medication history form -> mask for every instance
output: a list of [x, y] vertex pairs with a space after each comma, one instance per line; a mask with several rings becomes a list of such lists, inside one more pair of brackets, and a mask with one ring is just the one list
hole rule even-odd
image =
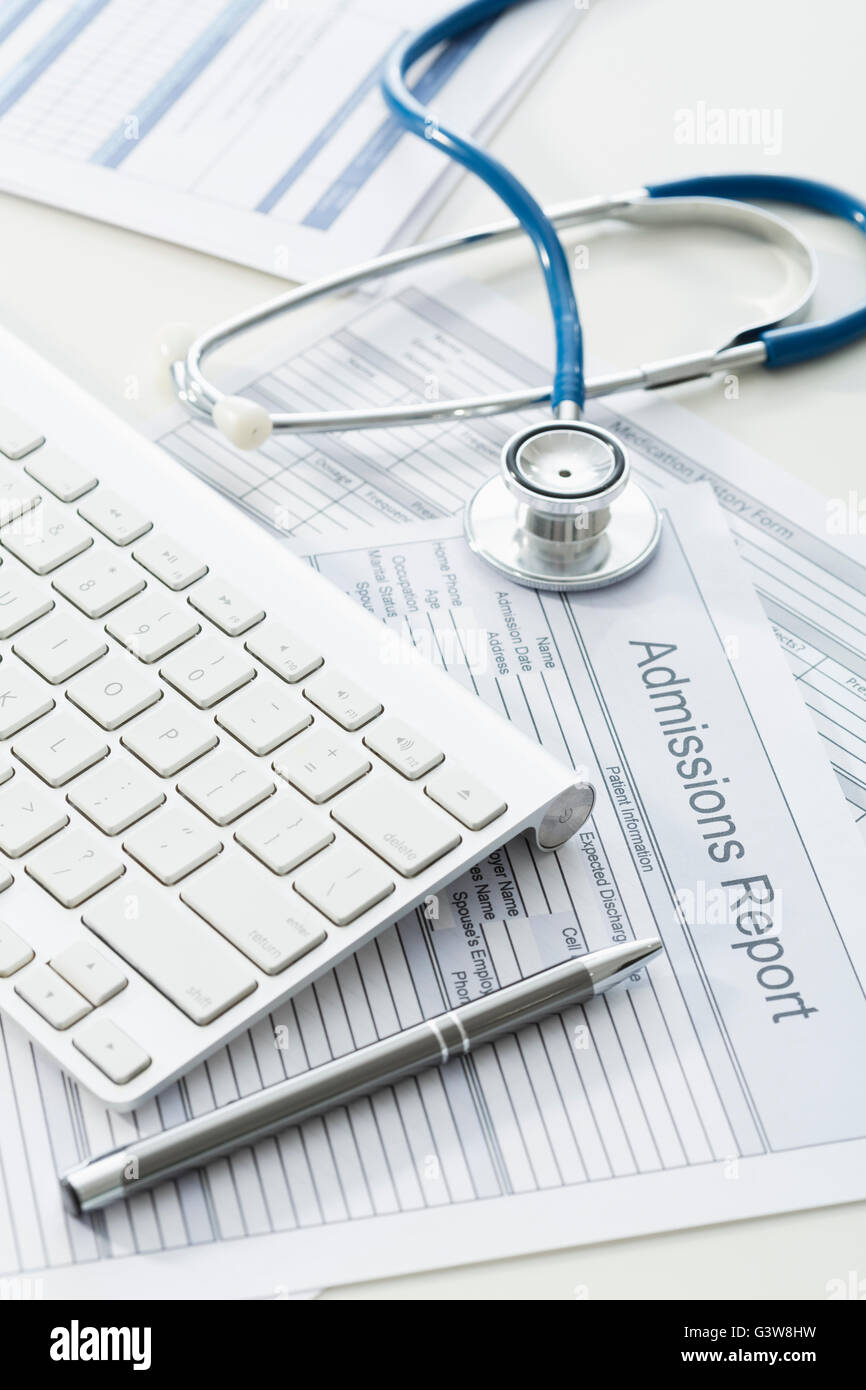
[[[12, 1120], [0, 1138], [0, 1244], [7, 1278], [39, 1278], [48, 1297], [106, 1292], [120, 1267], [129, 1296], [158, 1282], [162, 1296], [262, 1294], [862, 1197], [866, 1107], [860, 1062], [866, 1042], [860, 839], [708, 487], [692, 487], [668, 497], [661, 554], [636, 581], [584, 596], [541, 595], [503, 582], [467, 551], [457, 517], [318, 545], [312, 562], [381, 619], [385, 660], [395, 628], [560, 757], [586, 770], [600, 792], [591, 821], [560, 852], [542, 856], [522, 837], [469, 872], [423, 912], [398, 924], [132, 1117], [109, 1115], [4, 1021], [0, 1051], [0, 1102]], [[658, 931], [667, 951], [628, 987], [295, 1129], [81, 1222], [64, 1216], [53, 1174], [86, 1154], [211, 1108], [588, 948]]]

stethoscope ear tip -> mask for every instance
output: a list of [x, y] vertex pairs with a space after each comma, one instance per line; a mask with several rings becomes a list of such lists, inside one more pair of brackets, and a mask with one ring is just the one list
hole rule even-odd
[[271, 414], [262, 406], [246, 398], [238, 396], [227, 396], [219, 400], [213, 408], [212, 417], [215, 425], [230, 443], [243, 450], [252, 450], [263, 444], [272, 435], [273, 425]]
[[608, 586], [640, 569], [655, 554], [661, 534], [661, 517], [650, 496], [631, 478], [628, 460], [620, 443], [608, 431], [586, 422], [557, 420], [523, 430], [504, 445], [500, 474], [481, 485], [465, 508], [465, 533], [472, 550], [496, 569], [518, 584], [546, 590], [586, 590]]

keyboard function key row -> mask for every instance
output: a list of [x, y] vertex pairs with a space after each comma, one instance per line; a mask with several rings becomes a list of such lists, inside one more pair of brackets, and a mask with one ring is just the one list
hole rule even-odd
[[132, 551], [132, 558], [151, 574], [174, 592], [179, 592], [207, 574], [208, 567], [165, 532], [155, 532], [148, 535]]
[[40, 447], [45, 441], [44, 435], [12, 409], [5, 406], [0, 406], [0, 453], [13, 460], [19, 460]]
[[60, 501], [66, 503], [74, 502], [96, 487], [98, 480], [87, 467], [54, 446], [47, 444], [28, 457], [23, 470], [38, 483], [49, 491]]
[[241, 635], [264, 620], [265, 612], [242, 591], [212, 575], [195, 586], [188, 596], [188, 603], [229, 636]]
[[125, 547], [141, 537], [152, 529], [152, 522], [141, 514], [132, 504], [111, 489], [100, 486], [77, 510], [81, 517], [115, 545]]

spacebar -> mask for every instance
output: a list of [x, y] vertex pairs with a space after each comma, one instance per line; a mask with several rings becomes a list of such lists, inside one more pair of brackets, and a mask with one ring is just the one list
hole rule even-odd
[[81, 916], [85, 924], [199, 1026], [208, 1024], [256, 988], [256, 981], [235, 954], [195, 917], [174, 910], [161, 890], [127, 875], [117, 890], [98, 896]]

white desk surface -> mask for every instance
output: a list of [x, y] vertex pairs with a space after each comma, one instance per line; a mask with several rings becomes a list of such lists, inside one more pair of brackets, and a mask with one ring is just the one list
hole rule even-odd
[[[730, 0], [722, 7], [672, 0], [588, 0], [589, 11], [492, 145], [547, 200], [616, 191], [688, 173], [739, 169], [803, 174], [866, 192], [866, 158], [862, 138], [862, 57], [866, 43], [866, 13], [857, 0]], [[178, 319], [202, 327], [276, 292], [281, 282], [211, 258], [10, 197], [1, 197], [3, 269], [0, 273], [0, 313], [3, 323], [135, 423], [172, 400], [156, 352], [163, 324]], [[326, 1298], [468, 1299], [825, 1298], [828, 1281], [856, 1275], [866, 1289], [866, 1202], [461, 1268], [327, 1291]], [[864, 486], [863, 414], [866, 344], [812, 366], [745, 377], [737, 402], [710, 384], [677, 388], [679, 401], [834, 497]], [[669, 345], [641, 323], [640, 286], [632, 277], [618, 300], [612, 275], [602, 319], [588, 287], [588, 339], [610, 364], [667, 355]], [[760, 108], [781, 124], [781, 149], [677, 143], [675, 112], [705, 107]], [[449, 232], [497, 214], [486, 192], [465, 179], [431, 229]], [[855, 257], [860, 250], [857, 234], [824, 218], [798, 218], [821, 254]], [[545, 312], [533, 277], [525, 272], [496, 280], [535, 313]], [[866, 253], [853, 263], [851, 293], [866, 296]], [[676, 306], [676, 259], [670, 262], [672, 308]]]

